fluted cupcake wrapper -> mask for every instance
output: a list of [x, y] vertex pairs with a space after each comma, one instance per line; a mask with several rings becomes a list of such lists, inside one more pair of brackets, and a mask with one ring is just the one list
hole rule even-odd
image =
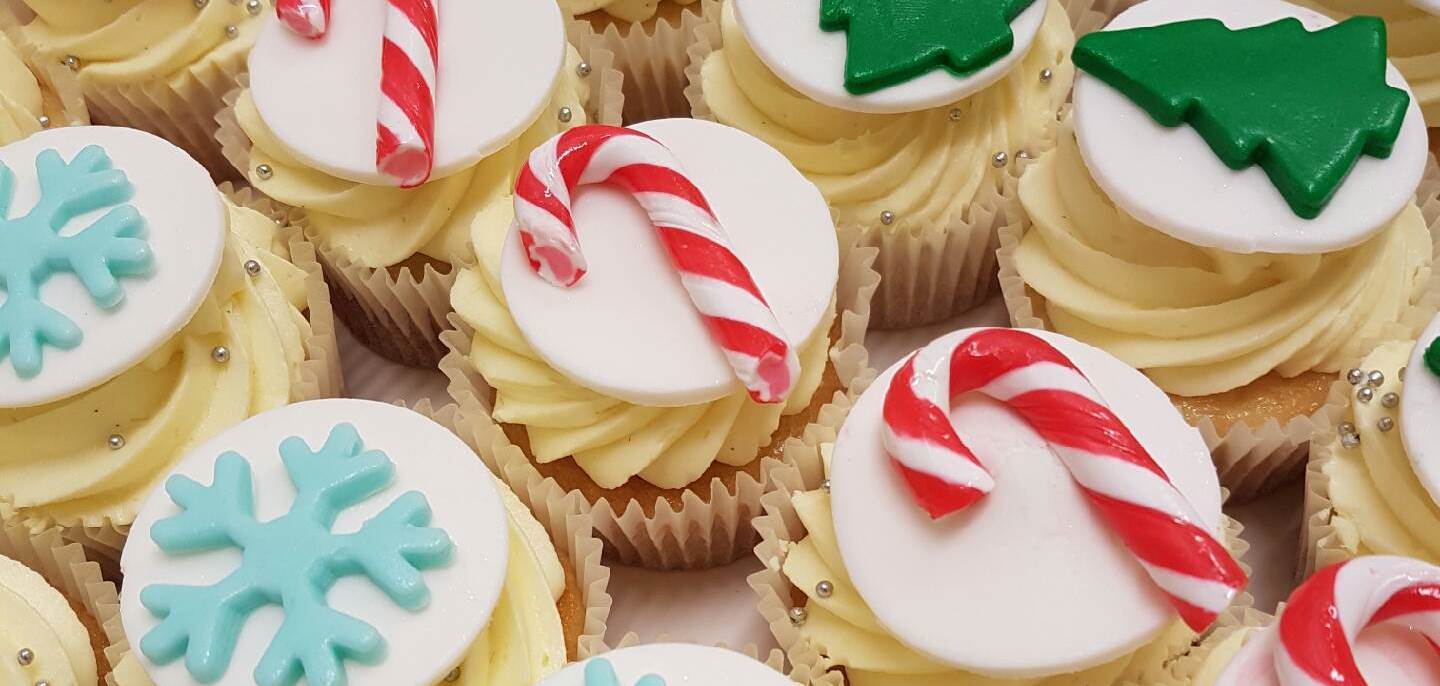
[[[104, 633], [104, 637], [92, 636], [92, 640], [104, 638], [104, 645], [92, 645], [113, 667], [119, 658], [120, 651], [116, 646], [119, 623], [119, 600], [117, 586], [103, 577], [100, 565], [88, 559], [82, 545], [66, 541], [60, 530], [56, 528], [33, 531], [14, 522], [0, 526], [0, 555], [17, 561], [38, 573], [52, 586], [87, 614]], [[105, 665], [96, 665], [103, 678], [107, 672]]]
[[[679, 508], [660, 497], [653, 504], [636, 501], [612, 502], [604, 497], [590, 502], [580, 490], [570, 491], [539, 471], [524, 450], [512, 442], [490, 415], [490, 388], [467, 358], [474, 334], [457, 315], [451, 319], [455, 327], [441, 336], [450, 350], [439, 367], [450, 379], [450, 393], [459, 405], [464, 429], [459, 433], [525, 502], [541, 502], [554, 498], [572, 497], [581, 501], [594, 513], [598, 533], [607, 542], [607, 551], [621, 564], [657, 569], [701, 569], [725, 565], [744, 556], [755, 542], [751, 521], [760, 511], [760, 499], [771, 487], [764, 475], [769, 470], [762, 465], [759, 478], [738, 470], [733, 484], [718, 478], [686, 487]], [[870, 315], [870, 302], [880, 277], [873, 271], [874, 250], [853, 247], [857, 234], [843, 234], [837, 301], [839, 334], [831, 345], [829, 359], [842, 388], [826, 399], [821, 392], [811, 401], [817, 417], [792, 436], [790, 441], [815, 441], [834, 434], [850, 405], [849, 395], [858, 393], [876, 378], [863, 342]], [[763, 464], [775, 461], [777, 454], [756, 457]]]
[[[753, 551], [765, 567], [748, 578], [748, 583], [758, 597], [757, 606], [791, 665], [789, 674], [792, 680], [818, 686], [844, 686], [847, 682], [840, 665], [803, 635], [803, 620], [797, 622], [791, 612], [804, 605], [795, 599], [805, 597], [781, 571], [790, 547], [804, 538], [807, 534], [794, 505], [794, 495], [823, 488], [827, 455], [836, 437], [832, 434], [817, 441], [794, 441], [787, 445], [784, 462], [774, 462], [768, 477], [773, 489], [762, 498], [763, 513], [753, 521], [760, 540]], [[1177, 652], [1151, 664], [1132, 665], [1120, 684], [1152, 686], [1165, 682], [1160, 678], [1171, 661], [1183, 653]], [[1250, 546], [1242, 537], [1243, 527], [1238, 521], [1222, 515], [1225, 545], [1248, 576], [1251, 570], [1243, 559]], [[1253, 597], [1243, 592], [1222, 617], [1243, 611], [1253, 605]]]
[[[1310, 453], [1310, 439], [1327, 427], [1333, 427], [1343, 413], [1345, 400], [1332, 393], [1314, 413], [1285, 417], [1270, 417], [1258, 428], [1239, 420], [1222, 433], [1210, 417], [1200, 417], [1196, 425], [1209, 448], [1222, 482], [1234, 501], [1246, 501], [1273, 491], [1301, 476]], [[1434, 261], [1421, 294], [1402, 314], [1398, 321], [1384, 327], [1376, 336], [1350, 341], [1341, 358], [1352, 364], [1383, 341], [1414, 339], [1440, 308], [1440, 163], [1431, 155], [1416, 198], [1432, 238]], [[1009, 212], [1019, 220], [1000, 229], [998, 257], [1000, 288], [1014, 326], [1050, 330], [1050, 323], [1044, 312], [1044, 298], [1029, 288], [1019, 274], [1015, 254], [1031, 225], [1017, 198]]]
[[1237, 603], [1219, 616], [1204, 638], [1182, 655], [1176, 658], [1163, 668], [1151, 671], [1138, 681], [1122, 686], [1188, 686], [1193, 683], [1198, 671], [1203, 667], [1217, 645], [1239, 632], [1264, 628], [1273, 624], [1275, 618], [1250, 606]]
[[[459, 269], [464, 266], [429, 260], [387, 268], [375, 268], [359, 263], [345, 246], [329, 243], [313, 230], [301, 212], [297, 221], [315, 247], [332, 292], [337, 316], [357, 339], [381, 356], [398, 363], [419, 368], [434, 368], [446, 352], [438, 336], [448, 328], [447, 317], [451, 313], [450, 293]], [[621, 88], [623, 78], [614, 66], [614, 55], [595, 38], [574, 43], [589, 72], [584, 78], [587, 93], [584, 107], [591, 121], [618, 125], [624, 100]], [[224, 97], [225, 106], [216, 116], [218, 127], [215, 137], [230, 167], [244, 175], [250, 174], [251, 141], [240, 126], [233, 110], [243, 88], [248, 87], [248, 79], [244, 79]]]
[[[227, 183], [217, 189], [236, 205], [257, 211], [282, 223], [282, 240], [289, 246], [290, 262], [305, 272], [306, 315], [312, 334], [302, 342], [307, 355], [291, 373], [291, 397], [294, 402], [342, 396], [344, 386], [333, 311], [328, 290], [314, 248], [294, 224], [294, 212], [275, 203], [248, 188], [235, 188]], [[110, 578], [118, 578], [118, 558], [135, 511], [95, 514], [79, 520], [62, 522], [15, 513], [10, 503], [0, 502], [0, 515], [17, 521], [36, 531], [59, 525], [66, 539], [84, 544], [91, 558], [105, 566]]]
[[694, 38], [696, 28], [704, 22], [704, 13], [717, 6], [709, 0], [679, 7], [674, 13], [664, 13], [644, 22], [632, 23], [608, 19], [591, 21], [584, 17], [572, 18], [567, 25], [567, 32], [575, 44], [594, 43], [614, 54], [616, 68], [623, 74], [623, 120], [627, 125], [653, 119], [688, 116], [689, 108], [684, 93], [686, 84], [687, 50]]

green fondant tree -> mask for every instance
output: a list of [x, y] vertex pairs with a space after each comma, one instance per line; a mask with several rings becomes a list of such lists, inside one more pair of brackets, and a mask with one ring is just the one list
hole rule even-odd
[[1409, 94], [1386, 84], [1386, 33], [1381, 19], [1359, 17], [1312, 33], [1294, 18], [1242, 30], [1231, 30], [1215, 19], [1195, 20], [1151, 27], [1091, 33], [1079, 41], [1073, 55], [1074, 64], [1120, 91], [1164, 126], [1192, 125], [1225, 164], [1236, 170], [1259, 164], [1297, 215], [1310, 219], [1319, 215], [1364, 153], [1381, 159], [1390, 156], [1407, 112]]
[[902, 83], [941, 67], [963, 77], [989, 65], [1013, 51], [1015, 40], [1009, 23], [1036, 0], [822, 0], [820, 26], [824, 31], [847, 31], [846, 89], [855, 95], [866, 94]]

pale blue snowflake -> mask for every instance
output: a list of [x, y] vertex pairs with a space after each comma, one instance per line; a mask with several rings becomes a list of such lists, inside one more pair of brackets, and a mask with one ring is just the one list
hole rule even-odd
[[[152, 252], [144, 239], [145, 225], [137, 209], [125, 202], [133, 196], [133, 188], [124, 172], [112, 167], [112, 161], [102, 148], [92, 145], [83, 149], [68, 163], [52, 148], [38, 153], [35, 162], [41, 197], [32, 210], [22, 217], [9, 218], [15, 187], [15, 174], [5, 165], [0, 163], [0, 291], [5, 297], [0, 303], [0, 363], [8, 356], [21, 379], [35, 377], [43, 366], [42, 346], [71, 350], [81, 342], [83, 333], [73, 320], [41, 301], [41, 287], [53, 274], [67, 272], [77, 277], [97, 304], [108, 309], [118, 306], [125, 294], [117, 279], [147, 275], [152, 267]], [[59, 232], [76, 216], [107, 207], [114, 208], [81, 231], [63, 237]]]
[[[608, 660], [601, 658], [596, 658], [586, 665], [585, 672], [585, 686], [623, 686], [617, 676], [613, 666]], [[643, 676], [634, 686], [666, 686], [664, 679], [657, 675], [652, 674]]]
[[327, 607], [326, 592], [340, 576], [364, 575], [401, 607], [417, 612], [428, 604], [430, 594], [420, 571], [449, 563], [454, 548], [449, 536], [439, 528], [428, 528], [432, 513], [423, 493], [405, 492], [351, 535], [330, 532], [338, 513], [377, 494], [392, 482], [395, 468], [383, 451], [366, 450], [354, 426], [344, 423], [333, 427], [324, 446], [317, 453], [296, 436], [280, 444], [280, 457], [297, 492], [289, 513], [263, 524], [255, 519], [251, 464], [237, 453], [227, 452], [218, 458], [211, 487], [177, 474], [166, 483], [166, 491], [183, 512], [153, 524], [150, 537], [168, 554], [185, 554], [234, 547], [244, 550], [242, 565], [212, 586], [153, 585], [141, 590], [141, 603], [162, 622], [143, 637], [139, 647], [150, 660], [166, 665], [184, 656], [189, 673], [203, 683], [213, 683], [227, 672], [238, 636], [249, 615], [263, 605], [280, 605], [285, 619], [254, 670], [254, 681], [261, 686], [290, 686], [303, 675], [309, 686], [341, 686], [347, 682], [343, 660], [374, 664], [384, 657], [385, 641], [372, 625]]

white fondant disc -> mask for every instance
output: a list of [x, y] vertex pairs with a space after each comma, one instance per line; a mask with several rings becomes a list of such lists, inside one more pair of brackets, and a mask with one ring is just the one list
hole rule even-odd
[[[625, 401], [648, 406], [677, 406], [717, 400], [739, 387], [739, 382], [687, 295], [645, 212], [625, 192], [608, 186], [583, 186], [575, 196], [573, 215], [589, 270], [575, 286], [561, 289], [543, 280], [530, 267], [513, 226], [501, 264], [502, 285], [510, 312], [529, 343], [546, 362], [582, 386]], [[743, 131], [692, 118], [649, 121], [635, 126], [670, 148], [714, 209], [735, 250], [752, 274], [792, 345], [799, 345], [817, 327], [829, 307], [838, 276], [838, 246], [828, 208], [818, 190], [777, 151]]]
[[[993, 474], [997, 487], [970, 509], [935, 522], [918, 506], [884, 452], [881, 436], [883, 400], [899, 362], [864, 392], [841, 429], [834, 451], [830, 472], [833, 514], [840, 550], [849, 576], [882, 625], [901, 642], [943, 664], [993, 677], [1022, 678], [1065, 673], [1097, 665], [1132, 651], [1179, 617], [1133, 556], [1103, 522], [1060, 461], [1035, 432], [1003, 406], [974, 394], [957, 399], [951, 417], [960, 435]], [[1207, 529], [1220, 532], [1221, 492], [1207, 446], [1157, 387], [1143, 375], [1100, 350], [1053, 333], [1033, 332], [1059, 348], [1081, 369], [1199, 513]], [[941, 343], [957, 341], [976, 329], [966, 329], [937, 339]]]
[[[376, 120], [380, 99], [382, 37], [385, 19], [386, 0], [352, 0], [334, 3], [329, 34], [318, 42], [299, 37], [272, 19], [265, 22], [249, 58], [252, 98], [264, 122], [291, 154], [310, 166], [346, 180], [371, 184], [394, 184], [376, 169]], [[434, 179], [463, 170], [516, 138], [545, 108], [565, 58], [566, 44], [562, 15], [555, 2], [515, 2], [511, 0], [436, 0], [439, 17], [439, 54], [437, 71]]]
[[[1095, 181], [1116, 204], [1143, 223], [1191, 244], [1239, 253], [1315, 254], [1357, 245], [1388, 223], [1415, 195], [1429, 153], [1425, 124], [1417, 99], [1393, 63], [1387, 69], [1387, 83], [1411, 94], [1411, 102], [1393, 152], [1387, 160], [1363, 155], [1325, 209], [1313, 220], [1297, 215], [1258, 165], [1238, 171], [1228, 168], [1194, 129], [1188, 125], [1164, 127], [1119, 91], [1079, 69], [1074, 94], [1074, 124], [1082, 155]], [[1119, 15], [1106, 30], [1143, 27], [1202, 18], [1216, 18], [1232, 29], [1259, 26], [1290, 17], [1299, 18], [1311, 32], [1336, 23], [1322, 14], [1278, 0], [1147, 0]]]
[[1046, 0], [1037, 0], [1013, 20], [1014, 48], [1009, 54], [984, 68], [962, 78], [941, 68], [901, 84], [860, 96], [851, 94], [844, 86], [848, 40], [846, 31], [827, 32], [820, 28], [820, 0], [735, 0], [736, 16], [752, 48], [769, 69], [788, 85], [817, 102], [844, 110], [869, 113], [898, 113], [924, 110], [948, 105], [983, 89], [1004, 76], [1030, 50], [1043, 23], [1049, 4]]
[[[373, 625], [387, 643], [386, 658], [375, 665], [344, 662], [352, 686], [431, 686], [441, 680], [461, 660], [488, 621], [501, 592], [508, 558], [508, 531], [504, 509], [492, 477], [475, 454], [452, 433], [419, 414], [397, 406], [364, 400], [339, 399], [304, 402], [267, 412], [245, 421], [189, 453], [171, 473], [186, 475], [204, 485], [213, 484], [215, 460], [223, 453], [235, 450], [252, 464], [256, 519], [267, 522], [289, 511], [295, 489], [278, 455], [281, 442], [292, 436], [301, 437], [312, 450], [320, 450], [335, 425], [353, 424], [367, 449], [384, 451], [395, 467], [392, 485], [339, 515], [332, 530], [337, 533], [353, 532], [404, 493], [417, 490], [426, 496], [433, 513], [430, 526], [445, 530], [454, 544], [453, 560], [447, 565], [421, 571], [431, 597], [427, 607], [416, 613], [401, 608], [363, 576], [342, 577], [326, 595], [329, 607]], [[157, 686], [194, 686], [182, 659], [165, 666], [153, 664], [138, 648], [141, 638], [160, 622], [139, 602], [142, 589], [154, 584], [210, 585], [232, 573], [241, 562], [241, 552], [234, 548], [200, 554], [171, 556], [161, 551], [149, 534], [155, 522], [181, 512], [162, 487], [149, 496], [132, 527], [120, 561], [126, 581], [121, 594], [121, 618], [136, 654]], [[223, 686], [254, 686], [253, 670], [284, 619], [283, 610], [271, 604], [253, 613], [241, 632], [230, 667], [217, 683]]]
[[1422, 10], [1435, 15], [1440, 16], [1440, 0], [1409, 0], [1411, 4]]
[[596, 658], [572, 664], [541, 682], [538, 686], [597, 686], [585, 681], [585, 670], [592, 661], [602, 659], [611, 663], [621, 686], [637, 684], [642, 677], [653, 674], [659, 676], [670, 686], [793, 686], [793, 682], [780, 673], [751, 658], [727, 649], [689, 644], [669, 643], [637, 646], [605, 653]]
[[[145, 237], [152, 251], [152, 267], [149, 276], [119, 278], [125, 300], [110, 310], [97, 305], [77, 277], [67, 272], [53, 273], [40, 289], [41, 300], [73, 321], [83, 333], [83, 341], [70, 351], [42, 345], [43, 367], [36, 377], [21, 380], [8, 356], [0, 360], [0, 407], [28, 407], [53, 402], [96, 387], [137, 364], [176, 334], [192, 317], [208, 295], [217, 273], [228, 233], [222, 201], [207, 172], [184, 152], [163, 139], [135, 129], [96, 126], [62, 128], [43, 131], [0, 149], [0, 159], [15, 175], [15, 189], [9, 217], [17, 218], [29, 212], [40, 198], [34, 158], [43, 150], [55, 149], [68, 164], [86, 146], [99, 145], [110, 157], [114, 168], [124, 171], [135, 191], [128, 202], [138, 210], [146, 227]], [[107, 207], [78, 216], [59, 231], [63, 235], [76, 235], [114, 208]], [[5, 290], [0, 287], [0, 302], [5, 302]]]
[[1416, 477], [1428, 492], [1434, 502], [1440, 503], [1440, 435], [1434, 418], [1440, 417], [1440, 379], [1425, 364], [1424, 356], [1427, 349], [1440, 335], [1440, 317], [1433, 319], [1418, 339], [1408, 361], [1402, 389], [1403, 396], [1400, 408], [1400, 424], [1402, 441]]

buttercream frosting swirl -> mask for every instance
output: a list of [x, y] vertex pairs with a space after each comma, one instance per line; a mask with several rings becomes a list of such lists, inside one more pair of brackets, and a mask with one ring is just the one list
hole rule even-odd
[[1392, 63], [1402, 72], [1414, 93], [1430, 126], [1440, 125], [1440, 14], [1429, 13], [1407, 0], [1299, 0], [1299, 4], [1309, 6], [1330, 16], [1338, 21], [1359, 15], [1379, 17], [1385, 21], [1387, 29], [1388, 52]]
[[1354, 354], [1353, 343], [1376, 335], [1385, 324], [1396, 321], [1421, 293], [1431, 265], [1432, 243], [1425, 219], [1413, 201], [1368, 241], [1348, 249], [1317, 255], [1238, 254], [1190, 245], [1143, 224], [1119, 209], [1097, 186], [1080, 155], [1073, 131], [1066, 125], [1054, 151], [1043, 156], [1020, 180], [1020, 200], [1034, 224], [1015, 252], [1016, 266], [1026, 286], [1045, 298], [1044, 312], [1057, 332], [1096, 345], [1147, 374], [1159, 387], [1176, 396], [1203, 396], [1239, 388], [1273, 371], [1288, 378], [1310, 371], [1334, 373]]
[[680, 6], [693, 5], [700, 0], [560, 0], [561, 7], [574, 17], [591, 12], [602, 12], [616, 19], [631, 22], [641, 22], [650, 19], [660, 12], [663, 5], [672, 4]]
[[[704, 99], [718, 121], [753, 134], [781, 152], [822, 191], [838, 221], [874, 225], [887, 210], [903, 220], [927, 223], [947, 222], [988, 191], [998, 191], [1008, 170], [995, 164], [996, 154], [1039, 153], [1056, 126], [1056, 113], [1065, 101], [1075, 72], [1067, 56], [1075, 41], [1065, 10], [1057, 0], [1049, 0], [1048, 14], [1028, 54], [1003, 79], [952, 105], [911, 113], [886, 115], [851, 112], [825, 106], [806, 97], [782, 82], [757, 56], [735, 18], [733, 3], [726, 3], [720, 19], [723, 47], [708, 55], [700, 70]], [[1044, 69], [1052, 70], [1050, 80], [1040, 78]]]
[[[67, 526], [131, 523], [143, 499], [177, 459], [197, 444], [252, 415], [293, 402], [292, 392], [312, 329], [302, 311], [306, 306], [306, 274], [291, 262], [277, 223], [259, 212], [226, 201], [229, 235], [219, 273], [205, 302], [187, 325], [147, 359], [104, 384], [70, 398], [31, 408], [0, 408], [0, 507], [17, 510], [20, 517], [36, 527], [56, 523]], [[216, 346], [229, 348], [229, 360], [218, 364], [211, 356]], [[256, 277], [247, 275], [242, 265], [252, 259], [263, 265]], [[123, 446], [113, 450], [106, 439], [114, 433], [124, 437]]]
[[[96, 684], [98, 679], [96, 660], [88, 632], [62, 594], [51, 586], [36, 572], [14, 560], [0, 555], [0, 654], [6, 657], [0, 661], [0, 684]], [[28, 650], [30, 659], [24, 663], [16, 658], [22, 650]]]
[[[412, 189], [366, 184], [343, 180], [310, 167], [294, 157], [264, 123], [246, 90], [234, 106], [238, 123], [252, 143], [249, 174], [251, 183], [279, 202], [305, 209], [312, 229], [323, 243], [340, 246], [360, 265], [371, 268], [391, 267], [418, 254], [451, 264], [467, 261], [470, 251], [468, 245], [470, 225], [499, 210], [497, 203], [509, 203], [515, 168], [524, 162], [523, 155], [545, 140], [559, 132], [563, 124], [552, 114], [565, 106], [575, 113], [571, 123], [583, 123], [586, 88], [576, 69], [581, 60], [573, 46], [567, 52], [567, 62], [553, 90], [550, 105], [541, 109], [542, 114], [514, 141], [467, 169]], [[254, 170], [263, 163], [273, 170], [269, 178], [261, 178]]]
[[33, 73], [25, 63], [14, 45], [7, 37], [0, 35], [0, 146], [17, 141], [42, 129], [39, 120], [44, 113], [44, 94], [42, 86]]

